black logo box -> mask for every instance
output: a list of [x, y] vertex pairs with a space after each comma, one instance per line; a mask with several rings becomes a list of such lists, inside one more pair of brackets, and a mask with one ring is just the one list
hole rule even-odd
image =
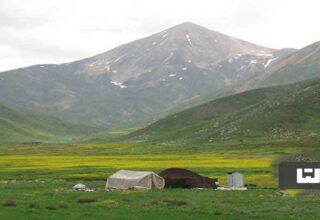
[[305, 176], [309, 176], [314, 177], [315, 173], [314, 174], [314, 169], [320, 169], [320, 162], [281, 162], [279, 165], [279, 188], [282, 189], [320, 189], [320, 183], [297, 183], [297, 169], [301, 168], [304, 169], [313, 169], [313, 173], [306, 173], [302, 174]]

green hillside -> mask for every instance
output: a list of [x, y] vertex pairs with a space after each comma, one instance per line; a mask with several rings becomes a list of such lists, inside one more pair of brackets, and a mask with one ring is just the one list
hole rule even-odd
[[170, 116], [162, 119], [151, 125], [145, 128], [129, 134], [126, 138], [133, 140], [143, 140], [168, 143], [205, 143], [235, 139], [242, 141], [248, 138], [273, 137], [290, 137], [315, 136], [319, 134], [320, 130], [320, 79], [283, 86], [273, 87], [253, 90], [239, 94], [230, 96], [216, 100], [207, 103]]
[[46, 142], [55, 140], [55, 142], [60, 141], [71, 140], [71, 138], [79, 137], [86, 134], [96, 131], [94, 128], [84, 126], [74, 125], [67, 124], [57, 119], [53, 118], [49, 118], [36, 116], [29, 114], [22, 113], [4, 106], [0, 104], [0, 143], [32, 142], [37, 141]]

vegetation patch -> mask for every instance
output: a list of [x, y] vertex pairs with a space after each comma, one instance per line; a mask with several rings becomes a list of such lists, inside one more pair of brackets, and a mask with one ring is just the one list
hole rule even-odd
[[2, 201], [2, 205], [6, 207], [13, 207], [17, 206], [17, 203], [13, 200], [7, 199], [9, 200], [6, 200]]
[[183, 200], [163, 200], [163, 201], [166, 205], [171, 207], [172, 206], [184, 206], [188, 204], [188, 202]]
[[119, 203], [115, 200], [109, 199], [105, 199], [107, 200], [104, 200], [100, 202], [99, 203], [99, 204], [104, 205], [118, 205]]
[[42, 207], [38, 204], [36, 203], [32, 203], [28, 205], [28, 208], [36, 209], [40, 209]]
[[44, 207], [47, 209], [50, 210], [56, 210], [59, 208], [55, 205], [48, 205]]
[[78, 199], [78, 203], [83, 204], [88, 203], [92, 203], [97, 201], [97, 199], [92, 197], [82, 197]]
[[63, 209], [70, 207], [66, 204], [60, 204], [58, 207], [62, 209]]

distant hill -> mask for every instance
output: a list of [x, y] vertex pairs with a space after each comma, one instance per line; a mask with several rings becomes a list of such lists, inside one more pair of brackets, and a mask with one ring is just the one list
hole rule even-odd
[[33, 115], [22, 113], [4, 106], [0, 104], [0, 143], [10, 143], [33, 142], [49, 142], [53, 140], [56, 142], [66, 140], [70, 141], [72, 137], [73, 138], [79, 137], [83, 135], [91, 133], [97, 130], [86, 126], [74, 125], [67, 124], [58, 119], [43, 117], [38, 117]]
[[111, 130], [141, 125], [190, 106], [202, 102], [205, 97], [219, 97], [225, 95], [228, 88], [236, 83], [244, 82], [260, 73], [273, 64], [275, 60], [280, 60], [291, 54], [293, 50], [277, 50], [257, 45], [216, 32], [192, 23], [186, 22], [147, 37], [122, 45], [104, 53], [85, 59], [60, 65], [50, 64], [45, 64], [22, 68], [0, 73], [0, 103], [20, 111], [33, 112], [53, 116], [72, 123], [81, 123]]
[[259, 74], [241, 85], [240, 91], [244, 91], [253, 88], [264, 87], [287, 84], [315, 78], [320, 77], [320, 42], [316, 42], [302, 49], [295, 52], [283, 59], [279, 60], [275, 60], [271, 66], [267, 68]]
[[233, 139], [240, 140], [249, 138], [266, 137], [289, 137], [312, 136], [320, 134], [320, 79], [315, 79], [285, 86], [280, 86], [253, 90], [219, 99], [207, 103], [164, 118], [156, 122], [145, 128], [132, 133], [126, 136], [126, 138], [132, 140], [161, 142], [166, 143], [208, 143]]

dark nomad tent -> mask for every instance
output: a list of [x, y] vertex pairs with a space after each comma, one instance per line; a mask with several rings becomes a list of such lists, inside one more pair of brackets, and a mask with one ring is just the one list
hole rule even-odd
[[159, 173], [159, 177], [160, 176], [165, 179], [165, 188], [211, 188], [216, 189], [218, 186], [218, 179], [216, 179], [205, 177], [186, 169], [178, 168], [169, 168]]

